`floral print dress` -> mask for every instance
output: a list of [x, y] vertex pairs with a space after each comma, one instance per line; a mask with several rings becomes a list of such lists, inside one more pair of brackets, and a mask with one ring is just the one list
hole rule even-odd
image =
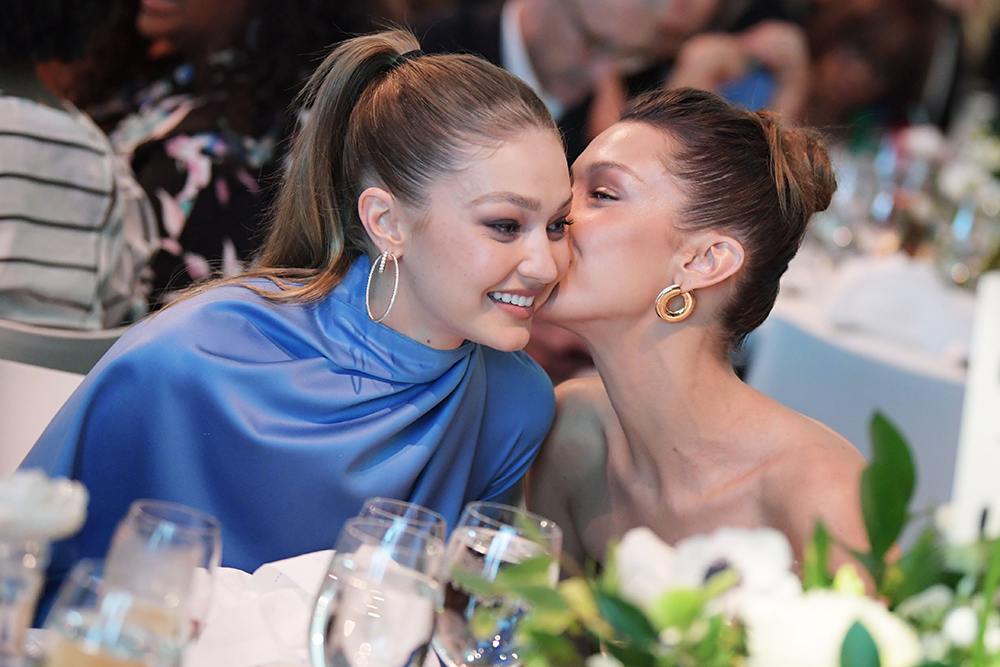
[[138, 110], [123, 119], [110, 135], [116, 150], [130, 160], [137, 179], [150, 197], [160, 226], [161, 243], [153, 262], [154, 281], [151, 307], [163, 307], [193, 283], [217, 276], [230, 276], [240, 273], [262, 239], [262, 229], [270, 198], [267, 183], [276, 171], [277, 129], [273, 129], [256, 138], [233, 131], [224, 114], [226, 91], [198, 97], [190, 91], [193, 74], [191, 66], [181, 66], [168, 78], [158, 81], [138, 95]]

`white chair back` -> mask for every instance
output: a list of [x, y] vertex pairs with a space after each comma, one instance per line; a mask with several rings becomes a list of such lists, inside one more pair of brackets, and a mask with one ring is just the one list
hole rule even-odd
[[90, 370], [128, 327], [99, 331], [81, 331], [53, 329], [0, 320], [0, 479], [5, 479], [16, 469], [47, 425]]
[[955, 543], [967, 543], [979, 537], [981, 532], [990, 537], [1000, 535], [1000, 432], [1000, 272], [991, 272], [980, 277], [977, 287], [977, 299], [968, 377], [965, 392], [953, 494], [949, 516], [948, 537]]

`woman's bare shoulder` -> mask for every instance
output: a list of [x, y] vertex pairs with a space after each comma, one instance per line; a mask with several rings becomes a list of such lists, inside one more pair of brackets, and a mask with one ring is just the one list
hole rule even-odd
[[529, 472], [527, 479], [526, 498], [530, 509], [551, 519], [564, 528], [564, 551], [581, 562], [585, 552], [582, 541], [580, 523], [585, 521], [580, 508], [586, 497], [599, 496], [606, 485], [605, 476], [607, 456], [606, 430], [608, 414], [614, 415], [602, 382], [597, 376], [570, 380], [556, 387], [556, 416], [553, 426]]
[[553, 426], [543, 446], [542, 456], [559, 460], [560, 468], [575, 477], [595, 467], [603, 468], [606, 462], [607, 448], [606, 433], [609, 419], [616, 419], [604, 386], [599, 376], [590, 376], [566, 381], [556, 387], [556, 414]]
[[841, 543], [856, 549], [862, 549], [867, 545], [860, 504], [860, 478], [866, 464], [865, 460], [850, 442], [823, 424], [783, 407], [774, 417], [779, 425], [774, 431], [782, 442], [780, 453], [766, 476], [764, 500], [765, 509], [774, 525], [782, 529], [798, 547], [808, 542], [818, 520], [822, 521], [831, 534]]

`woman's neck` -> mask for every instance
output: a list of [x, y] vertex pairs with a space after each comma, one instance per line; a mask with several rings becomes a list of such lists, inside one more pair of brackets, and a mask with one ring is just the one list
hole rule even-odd
[[586, 332], [581, 335], [590, 349], [626, 438], [636, 473], [661, 492], [665, 488], [697, 492], [708, 489], [746, 466], [733, 437], [750, 419], [740, 398], [750, 391], [736, 375], [728, 361], [720, 357], [717, 341], [707, 328], [695, 325], [680, 326], [665, 334], [666, 324], [644, 320], [641, 325], [628, 328], [617, 327]]

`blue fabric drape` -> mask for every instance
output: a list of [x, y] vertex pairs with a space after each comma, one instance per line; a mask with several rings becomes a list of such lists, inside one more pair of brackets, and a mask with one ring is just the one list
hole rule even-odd
[[146, 496], [183, 503], [215, 515], [223, 525], [223, 564], [251, 571], [263, 563], [332, 546], [341, 526], [371, 495], [406, 499], [439, 510], [452, 525], [468, 500], [503, 498], [529, 467], [554, 415], [553, 391], [545, 373], [523, 353], [503, 353], [469, 342], [449, 352], [431, 349], [371, 320], [365, 315], [364, 292], [369, 263], [362, 257], [328, 298], [314, 305], [275, 305], [239, 285], [218, 287], [176, 305], [132, 328], [103, 358], [53, 420], [22, 465], [81, 480], [92, 493], [87, 522], [79, 535], [55, 546], [51, 572], [57, 575], [80, 557], [103, 557], [115, 527], [133, 500]]

